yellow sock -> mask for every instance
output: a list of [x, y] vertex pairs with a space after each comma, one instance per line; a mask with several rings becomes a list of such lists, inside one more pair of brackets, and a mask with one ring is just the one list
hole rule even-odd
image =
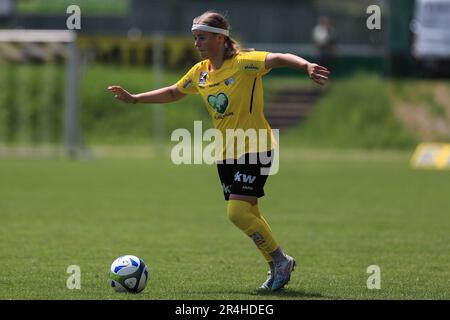
[[258, 204], [251, 206], [251, 211], [257, 218], [261, 219], [266, 226], [269, 230], [272, 235], [272, 231], [268, 223], [265, 219], [261, 214], [259, 210]]
[[[266, 220], [261, 214], [259, 210], [258, 204], [256, 204], [251, 207], [251, 213], [252, 213], [265, 224], [266, 227], [269, 231], [272, 237], [273, 237], [273, 234], [269, 224], [268, 224]], [[260, 249], [261, 252], [264, 257], [269, 264], [272, 260], [272, 258], [269, 253]]]
[[236, 200], [229, 200], [227, 210], [228, 218], [239, 228], [246, 234], [251, 237], [261, 252], [269, 253], [274, 251], [279, 247], [272, 236], [272, 232], [268, 226], [263, 220], [258, 218], [251, 210], [252, 205], [246, 201]]

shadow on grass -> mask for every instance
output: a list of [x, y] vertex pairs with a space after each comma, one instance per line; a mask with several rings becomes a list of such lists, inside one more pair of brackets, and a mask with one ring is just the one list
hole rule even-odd
[[317, 292], [307, 292], [300, 290], [295, 290], [287, 289], [276, 291], [272, 291], [263, 289], [259, 289], [249, 294], [254, 295], [268, 297], [273, 297], [284, 298], [282, 297], [291, 298], [330, 298], [332, 297], [327, 297]]
[[274, 298], [281, 299], [285, 298], [288, 299], [296, 298], [313, 299], [335, 299], [330, 296], [325, 296], [320, 293], [316, 292], [307, 292], [300, 290], [284, 289], [277, 291], [273, 291], [262, 289], [258, 289], [250, 291], [244, 290], [232, 290], [228, 291], [224, 290], [211, 292], [212, 291], [204, 292], [189, 292], [192, 294], [199, 294], [207, 296], [210, 295], [225, 295], [223, 294], [232, 295], [239, 295], [254, 296], [263, 298], [268, 299]]

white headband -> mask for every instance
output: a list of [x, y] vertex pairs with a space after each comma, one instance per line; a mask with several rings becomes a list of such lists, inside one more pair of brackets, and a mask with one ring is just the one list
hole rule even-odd
[[204, 31], [221, 34], [227, 36], [229, 36], [229, 30], [218, 28], [212, 27], [207, 25], [199, 24], [193, 24], [191, 31], [198, 30]]

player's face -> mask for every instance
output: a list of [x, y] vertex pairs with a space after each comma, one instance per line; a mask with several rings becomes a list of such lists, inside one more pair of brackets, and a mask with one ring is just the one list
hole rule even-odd
[[209, 32], [201, 31], [193, 31], [193, 35], [196, 47], [199, 51], [201, 58], [205, 59], [220, 55], [224, 44], [224, 37], [221, 35]]

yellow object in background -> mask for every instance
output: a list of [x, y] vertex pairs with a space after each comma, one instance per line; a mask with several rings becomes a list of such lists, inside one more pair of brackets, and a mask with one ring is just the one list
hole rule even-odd
[[411, 162], [413, 168], [419, 168], [440, 169], [438, 170], [446, 169], [450, 169], [450, 144], [446, 143], [420, 143], [417, 147], [412, 157]]

